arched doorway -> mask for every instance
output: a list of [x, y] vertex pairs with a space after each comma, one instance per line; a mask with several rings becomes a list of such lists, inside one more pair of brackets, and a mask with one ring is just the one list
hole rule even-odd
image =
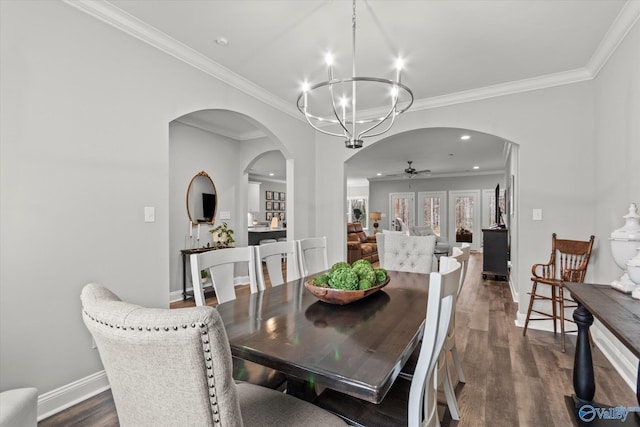
[[[475, 250], [482, 250], [482, 229], [492, 226], [495, 221], [495, 189], [499, 184], [500, 192], [498, 203], [509, 231], [511, 260], [516, 260], [518, 249], [517, 193], [516, 188], [518, 169], [518, 145], [499, 136], [462, 128], [431, 127], [411, 130], [392, 135], [369, 145], [356, 153], [345, 161], [345, 174], [347, 201], [355, 195], [367, 198], [369, 212], [382, 212], [381, 228], [394, 228], [394, 219], [399, 216], [409, 227], [414, 225], [431, 226], [435, 231], [454, 246], [468, 241]], [[517, 277], [517, 264], [511, 263], [512, 277]], [[517, 283], [510, 282], [512, 292], [517, 296]]]
[[[169, 203], [170, 301], [181, 299], [184, 287], [190, 288], [189, 279], [184, 277], [181, 250], [205, 247], [212, 244], [209, 230], [225, 222], [234, 232], [235, 246], [244, 246], [248, 245], [248, 220], [249, 166], [265, 152], [286, 152], [281, 143], [266, 127], [250, 117], [238, 112], [221, 109], [206, 109], [188, 113], [177, 118], [169, 123]], [[215, 186], [216, 198], [215, 218], [209, 223], [190, 224], [185, 201], [188, 187], [193, 177], [202, 172], [209, 176]]]

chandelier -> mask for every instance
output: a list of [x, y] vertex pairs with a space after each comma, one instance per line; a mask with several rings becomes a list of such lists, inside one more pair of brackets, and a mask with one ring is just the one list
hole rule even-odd
[[[304, 115], [308, 123], [316, 130], [328, 135], [344, 138], [346, 148], [362, 148], [363, 139], [380, 135], [386, 132], [392, 127], [396, 116], [408, 110], [413, 102], [413, 93], [407, 86], [401, 83], [402, 59], [397, 59], [395, 80], [371, 77], [357, 77], [356, 72], [356, 1], [353, 0], [352, 29], [352, 76], [348, 78], [335, 78], [333, 71], [333, 58], [330, 53], [325, 57], [328, 69], [328, 80], [314, 84], [304, 83], [297, 101], [297, 107]], [[363, 106], [359, 111], [357, 106]]]

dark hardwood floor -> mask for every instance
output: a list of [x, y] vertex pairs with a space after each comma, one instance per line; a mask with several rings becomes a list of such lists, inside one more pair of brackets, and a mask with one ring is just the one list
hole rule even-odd
[[[456, 340], [467, 382], [456, 387], [461, 416], [460, 422], [452, 422], [446, 413], [443, 426], [538, 427], [569, 426], [573, 424], [564, 402], [564, 396], [573, 394], [572, 372], [575, 336], [568, 336], [566, 353], [560, 352], [560, 338], [552, 333], [529, 330], [526, 337], [522, 337], [522, 329], [515, 327], [514, 320], [517, 306], [513, 301], [508, 285], [503, 281], [481, 280], [482, 254], [472, 254], [468, 275], [457, 305], [456, 320]], [[118, 426], [117, 414], [109, 390], [40, 422], [39, 427], [66, 426]], [[596, 401], [614, 406], [637, 406], [635, 394], [625, 383], [601, 352], [594, 348], [593, 355], [596, 380]], [[171, 303], [172, 308], [191, 306], [193, 301]], [[215, 298], [208, 298], [207, 303], [215, 306]], [[246, 286], [238, 292], [249, 292]]]

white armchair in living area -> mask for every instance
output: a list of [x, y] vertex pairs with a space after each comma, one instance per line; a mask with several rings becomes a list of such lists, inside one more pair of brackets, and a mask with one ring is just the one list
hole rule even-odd
[[430, 226], [412, 226], [409, 231], [411, 236], [427, 236], [431, 235], [436, 236], [436, 241], [435, 252], [440, 253], [446, 251], [447, 255], [451, 254], [452, 245], [448, 241], [442, 237], [435, 234]]

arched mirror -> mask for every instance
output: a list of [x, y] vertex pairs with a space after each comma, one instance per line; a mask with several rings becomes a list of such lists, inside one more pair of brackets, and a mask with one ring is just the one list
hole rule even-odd
[[192, 178], [189, 185], [186, 198], [187, 210], [190, 221], [194, 224], [214, 224], [217, 208], [217, 193], [214, 183], [206, 172], [201, 171]]

